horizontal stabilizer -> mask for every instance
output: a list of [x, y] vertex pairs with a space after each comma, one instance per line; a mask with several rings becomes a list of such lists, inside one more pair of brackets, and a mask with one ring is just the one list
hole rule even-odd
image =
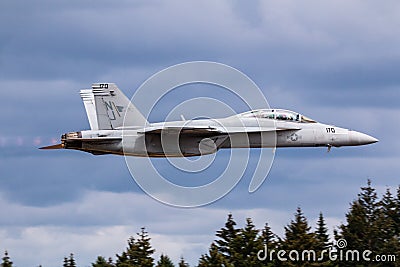
[[52, 145], [38, 148], [41, 149], [45, 149], [43, 150], [50, 149], [63, 149], [64, 147], [64, 145], [62, 144], [55, 144], [57, 145]]

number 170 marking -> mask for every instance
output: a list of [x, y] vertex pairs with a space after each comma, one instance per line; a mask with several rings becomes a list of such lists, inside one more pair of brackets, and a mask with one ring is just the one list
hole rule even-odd
[[329, 128], [326, 128], [326, 132], [329, 133], [335, 133], [335, 128], [331, 127], [327, 127]]

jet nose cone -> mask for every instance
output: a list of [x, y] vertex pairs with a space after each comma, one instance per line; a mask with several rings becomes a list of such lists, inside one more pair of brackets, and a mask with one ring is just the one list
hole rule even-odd
[[352, 131], [351, 136], [351, 140], [355, 143], [359, 145], [363, 145], [375, 143], [379, 141], [379, 140], [373, 137], [366, 134], [360, 132]]
[[368, 143], [370, 144], [373, 143], [379, 142], [379, 140], [378, 139], [371, 136], [369, 136], [367, 135], [369, 139]]

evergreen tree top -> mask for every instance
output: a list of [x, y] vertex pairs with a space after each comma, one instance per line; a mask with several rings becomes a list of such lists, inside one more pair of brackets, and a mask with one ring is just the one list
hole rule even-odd
[[152, 247], [150, 243], [151, 239], [148, 234], [144, 227], [142, 227], [140, 232], [136, 234], [138, 235], [137, 239], [130, 237], [128, 240], [128, 246], [126, 250], [120, 255], [116, 255], [117, 257], [116, 266], [119, 267], [140, 266], [143, 267], [153, 267], [154, 261], [152, 254], [156, 251]]
[[174, 267], [174, 265], [170, 258], [167, 255], [161, 254], [159, 261], [157, 263], [156, 267]]
[[71, 253], [69, 257], [68, 262], [69, 263], [68, 267], [76, 267], [76, 264], [73, 253]]
[[70, 253], [69, 257], [64, 257], [63, 263], [63, 267], [76, 267], [76, 263], [74, 258], [74, 254], [72, 253]]
[[184, 260], [183, 256], [181, 256], [178, 266], [181, 267], [189, 267], [189, 264]]
[[102, 256], [98, 256], [95, 263], [92, 263], [92, 267], [114, 267], [113, 262], [112, 264], [112, 260], [110, 257], [107, 262], [106, 259]]
[[311, 227], [308, 224], [307, 220], [302, 211], [300, 207], [298, 207], [295, 214], [295, 219], [290, 221], [292, 222], [285, 227], [285, 237], [283, 241], [282, 240], [282, 245], [284, 249], [289, 250], [294, 249], [299, 251], [309, 249], [315, 249], [318, 243], [317, 239], [316, 239], [314, 234], [310, 232]]
[[321, 250], [325, 249], [331, 246], [331, 242], [329, 240], [328, 227], [327, 229], [326, 225], [322, 212], [321, 213], [320, 211], [319, 216], [317, 223], [317, 227], [315, 232], [315, 236], [319, 244], [317, 245], [319, 246]]
[[270, 248], [272, 248], [274, 244], [277, 240], [275, 239], [279, 239], [277, 237], [272, 231], [268, 223], [265, 223], [264, 227], [261, 232], [260, 238], [262, 241], [262, 243], [266, 245]]
[[234, 242], [234, 241], [237, 237], [239, 231], [240, 230], [236, 228], [236, 223], [233, 218], [231, 212], [228, 216], [227, 220], [224, 227], [217, 231], [216, 235], [219, 239], [215, 240], [215, 244], [214, 245], [219, 249], [217, 250], [226, 256], [230, 256], [232, 253], [232, 246]]
[[6, 250], [4, 254], [4, 257], [2, 258], [2, 262], [0, 266], [3, 267], [11, 267], [13, 266], [13, 262], [10, 259], [9, 254], [8, 256], [8, 251]]
[[311, 228], [308, 224], [307, 220], [302, 211], [300, 207], [296, 208], [295, 219], [290, 221], [292, 222], [287, 226], [285, 227], [285, 231], [286, 235], [292, 235], [296, 236], [298, 234], [308, 233], [309, 232]]
[[221, 238], [225, 236], [225, 234], [227, 234], [231, 235], [231, 237], [236, 234], [238, 230], [235, 226], [237, 225], [233, 218], [233, 215], [230, 213], [229, 212], [227, 220], [225, 224], [225, 227], [218, 231], [217, 232], [216, 236], [220, 237]]
[[371, 180], [368, 179], [367, 184], [367, 186], [363, 187], [361, 187], [361, 191], [358, 195], [358, 200], [360, 203], [365, 209], [368, 217], [373, 216], [373, 213], [377, 205], [377, 194], [375, 189], [371, 185]]

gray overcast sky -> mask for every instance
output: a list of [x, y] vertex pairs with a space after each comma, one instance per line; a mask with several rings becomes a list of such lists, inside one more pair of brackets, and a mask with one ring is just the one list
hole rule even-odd
[[[397, 1], [254, 1], [250, 4], [242, 1], [20, 1], [2, 0], [0, 4], [0, 77], [3, 99], [0, 106], [0, 220], [0, 250], [8, 249], [17, 266], [60, 266], [64, 256], [74, 251], [79, 266], [89, 266], [98, 255], [113, 256], [126, 246], [126, 240], [143, 226], [147, 227], [158, 255], [163, 252], [169, 254], [175, 262], [182, 255], [193, 265], [212, 241], [216, 230], [222, 226], [229, 211], [241, 225], [246, 217], [252, 217], [260, 228], [267, 220], [277, 234], [282, 234], [283, 226], [289, 222], [297, 206], [301, 206], [313, 224], [320, 211], [324, 213], [331, 228], [343, 221], [349, 205], [369, 177], [379, 192], [400, 185], [400, 143], [398, 138], [400, 111], [400, 5]], [[272, 106], [296, 110], [319, 121], [365, 132], [381, 140], [378, 144], [362, 147], [333, 149], [328, 155], [324, 149], [278, 149], [270, 175], [260, 189], [254, 194], [246, 193], [250, 178], [246, 176], [231, 193], [216, 203], [197, 209], [177, 209], [160, 204], [143, 193], [131, 179], [123, 158], [115, 156], [94, 156], [74, 151], [37, 151], [38, 146], [48, 144], [64, 132], [89, 128], [78, 92], [96, 82], [115, 82], [129, 97], [150, 76], [168, 66], [192, 60], [209, 60], [228, 64], [244, 72], [257, 83]], [[171, 97], [164, 106], [171, 108], [176, 102]], [[153, 120], [163, 118], [163, 114], [156, 113]], [[227, 153], [219, 152], [223, 158]]]

